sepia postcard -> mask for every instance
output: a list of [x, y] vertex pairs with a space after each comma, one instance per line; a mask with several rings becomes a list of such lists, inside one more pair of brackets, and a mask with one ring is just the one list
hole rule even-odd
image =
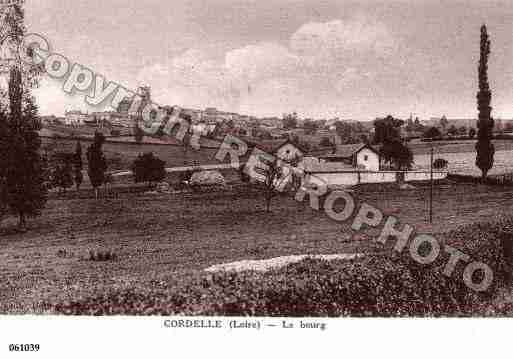
[[[217, 348], [224, 357], [331, 356], [340, 344], [347, 356], [433, 356], [432, 350], [460, 356], [500, 355], [510, 321], [498, 320], [513, 317], [513, 2], [505, 0], [173, 0], [0, 0], [0, 357], [29, 352], [45, 357], [160, 356], [168, 353], [210, 357]], [[435, 332], [438, 344], [427, 352], [422, 351]]]

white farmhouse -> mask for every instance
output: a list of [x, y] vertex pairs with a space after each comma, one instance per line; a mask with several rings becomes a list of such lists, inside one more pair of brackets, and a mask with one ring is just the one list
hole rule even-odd
[[343, 163], [357, 169], [369, 171], [380, 171], [380, 156], [378, 151], [369, 144], [359, 144], [337, 146], [335, 153], [319, 157], [322, 163], [331, 163], [329, 162]]

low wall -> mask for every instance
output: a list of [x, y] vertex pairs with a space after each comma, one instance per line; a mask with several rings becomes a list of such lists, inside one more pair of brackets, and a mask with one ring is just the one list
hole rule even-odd
[[[430, 171], [379, 171], [375, 172], [365, 171], [346, 171], [342, 172], [310, 172], [310, 182], [313, 184], [319, 184], [324, 183], [330, 186], [351, 186], [366, 183], [391, 183], [399, 181], [403, 177], [405, 182], [416, 181], [429, 181], [431, 177]], [[439, 180], [447, 177], [447, 172], [441, 171], [433, 171], [433, 180]]]
[[[426, 181], [430, 180], [430, 172], [428, 171], [412, 171], [410, 172], [405, 172], [405, 180], [406, 182], [411, 181]], [[439, 180], [444, 179], [447, 177], [448, 173], [444, 171], [434, 171], [433, 174], [433, 179], [435, 180]]]

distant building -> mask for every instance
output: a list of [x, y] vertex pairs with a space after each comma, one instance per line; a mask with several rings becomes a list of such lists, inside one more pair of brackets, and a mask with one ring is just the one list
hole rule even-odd
[[295, 159], [300, 159], [308, 152], [299, 145], [292, 141], [288, 140], [283, 141], [271, 140], [263, 140], [254, 145], [254, 146], [267, 153], [275, 156], [280, 159], [284, 161], [289, 162]]
[[[209, 123], [203, 117], [203, 112], [200, 110], [184, 108], [181, 111], [182, 114], [187, 115], [189, 116], [193, 124], [200, 123]], [[214, 123], [216, 122], [211, 122]]]
[[273, 128], [283, 128], [283, 123], [282, 119], [275, 117], [271, 117], [273, 118], [263, 118], [256, 122], [258, 123], [262, 124], [261, 125]]
[[102, 127], [108, 126], [109, 127], [114, 127], [129, 128], [133, 127], [134, 123], [127, 114], [120, 113], [113, 111], [106, 111], [102, 112], [95, 112], [91, 114], [91, 122], [95, 122], [97, 124]]
[[70, 111], [66, 111], [65, 113], [64, 124], [70, 126], [75, 126], [82, 125], [89, 119], [89, 115], [85, 113], [83, 113], [79, 110], [74, 110]]
[[[475, 128], [476, 126], [477, 119], [467, 118], [447, 118], [447, 124], [446, 129], [451, 128], [449, 127], [454, 126], [458, 128], [462, 127], [471, 128]], [[422, 121], [422, 124], [428, 127], [434, 127], [442, 129], [441, 122], [442, 118], [436, 117], [431, 117], [430, 120]]]
[[47, 116], [40, 116], [41, 122], [42, 124], [47, 125], [55, 125], [64, 124], [65, 122], [66, 121], [62, 118], [59, 118], [54, 115], [51, 115]]

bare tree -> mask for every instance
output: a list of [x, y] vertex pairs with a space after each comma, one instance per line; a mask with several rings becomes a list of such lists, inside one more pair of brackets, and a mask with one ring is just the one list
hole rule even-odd
[[264, 178], [263, 186], [264, 188], [264, 196], [266, 203], [266, 210], [269, 214], [272, 199], [280, 193], [280, 188], [282, 188], [283, 172], [283, 166], [277, 158], [272, 158], [267, 157], [265, 158], [261, 158], [262, 162], [265, 164], [265, 168], [261, 168], [261, 171], [260, 171]]

